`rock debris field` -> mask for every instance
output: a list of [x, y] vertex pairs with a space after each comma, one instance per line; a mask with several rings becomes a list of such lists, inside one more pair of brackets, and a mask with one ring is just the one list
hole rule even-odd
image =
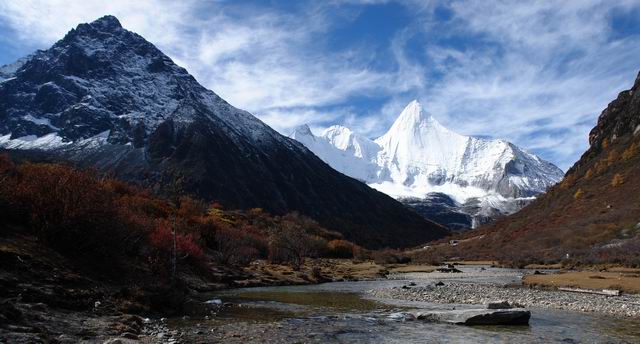
[[[640, 317], [640, 295], [632, 295], [610, 296], [551, 290], [531, 289], [518, 286], [512, 283], [504, 284], [482, 283], [468, 283], [463, 276], [468, 274], [464, 273], [449, 277], [445, 274], [430, 274], [428, 278], [400, 287], [387, 288], [368, 291], [369, 296], [377, 298], [435, 303], [458, 304], [485, 304], [499, 300], [504, 300], [521, 307], [544, 308], [604, 314], [625, 317]], [[478, 273], [470, 272], [477, 277], [489, 277], [484, 273]], [[504, 275], [498, 277], [520, 277], [515, 275], [508, 276]]]

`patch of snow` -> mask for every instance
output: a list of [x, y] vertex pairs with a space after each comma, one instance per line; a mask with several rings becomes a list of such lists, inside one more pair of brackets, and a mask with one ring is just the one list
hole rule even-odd
[[76, 148], [80, 147], [84, 149], [95, 148], [106, 144], [111, 132], [109, 129], [98, 134], [88, 138], [76, 141], [73, 146]]
[[32, 122], [39, 125], [45, 125], [54, 130], [60, 130], [59, 128], [52, 125], [49, 119], [45, 118], [38, 118], [34, 117], [31, 115], [27, 115], [22, 117], [22, 119]]
[[436, 192], [443, 193], [449, 196], [455, 201], [461, 205], [471, 198], [480, 198], [488, 195], [487, 191], [474, 186], [462, 186], [452, 183], [447, 183], [439, 185], [420, 184], [407, 186], [408, 185], [399, 184], [392, 181], [385, 181], [378, 183], [368, 183], [369, 186], [379, 191], [389, 195], [395, 198], [404, 198], [408, 197], [425, 198], [430, 193]]
[[48, 150], [57, 148], [71, 144], [71, 142], [66, 142], [56, 133], [52, 133], [39, 137], [34, 135], [30, 135], [13, 139], [11, 139], [11, 133], [0, 137], [0, 147], [8, 149], [33, 149]]

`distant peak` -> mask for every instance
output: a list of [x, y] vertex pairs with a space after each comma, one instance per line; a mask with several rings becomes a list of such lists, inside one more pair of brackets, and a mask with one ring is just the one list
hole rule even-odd
[[423, 123], [428, 122], [432, 122], [437, 124], [437, 121], [430, 115], [425, 112], [420, 102], [416, 100], [412, 100], [403, 110], [399, 116], [396, 120], [394, 126], [397, 124], [403, 127], [410, 127], [417, 126]]
[[106, 31], [116, 29], [121, 29], [122, 27], [119, 21], [115, 16], [111, 15], [106, 15], [90, 23], [92, 26], [97, 27], [104, 31]]
[[308, 124], [303, 124], [294, 128], [292, 135], [292, 136], [297, 134], [302, 135], [309, 135], [313, 136], [313, 134]]
[[387, 132], [375, 141], [380, 144], [404, 137], [425, 137], [425, 135], [430, 135], [435, 132], [457, 135], [461, 137], [463, 136], [449, 130], [443, 126], [434, 118], [425, 112], [422, 106], [417, 100], [413, 100], [406, 106], [394, 122]]
[[332, 132], [343, 132], [350, 133], [352, 132], [351, 129], [341, 125], [333, 125], [331, 126], [325, 130], [325, 133]]
[[420, 102], [416, 99], [413, 99], [405, 108], [405, 110], [410, 108], [411, 109], [417, 109], [420, 111], [422, 110], [422, 106]]

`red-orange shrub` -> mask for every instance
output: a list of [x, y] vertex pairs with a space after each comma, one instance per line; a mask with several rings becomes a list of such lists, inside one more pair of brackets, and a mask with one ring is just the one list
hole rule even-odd
[[89, 171], [78, 171], [66, 166], [46, 164], [23, 164], [17, 170], [15, 195], [19, 209], [28, 216], [28, 220], [40, 238], [67, 255], [84, 255], [105, 256], [116, 253], [121, 247], [125, 234], [112, 194], [105, 192], [95, 174]]
[[327, 243], [330, 256], [337, 258], [354, 258], [354, 244], [348, 241], [344, 240], [332, 240]]
[[[154, 230], [149, 233], [148, 239], [150, 244], [155, 248], [161, 251], [167, 255], [171, 255], [173, 248], [173, 232], [171, 223], [165, 220], [159, 220]], [[183, 259], [190, 259], [198, 261], [203, 261], [205, 257], [203, 250], [196, 242], [191, 234], [185, 234], [177, 232], [176, 235], [176, 242], [178, 258]]]

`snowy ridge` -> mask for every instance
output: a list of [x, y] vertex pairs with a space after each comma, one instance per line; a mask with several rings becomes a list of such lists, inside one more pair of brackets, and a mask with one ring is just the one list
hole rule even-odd
[[356, 134], [346, 127], [338, 126], [333, 126], [325, 130], [321, 136], [315, 136], [306, 124], [295, 129], [290, 137], [302, 143], [324, 161], [335, 169], [354, 178], [365, 181], [375, 179], [377, 175], [378, 169], [375, 159], [380, 149], [378, 145], [366, 138]]
[[444, 193], [461, 205], [471, 202], [480, 206], [479, 214], [491, 208], [506, 214], [518, 210], [513, 204], [524, 204], [563, 178], [563, 172], [552, 164], [504, 140], [490, 140], [461, 135], [446, 128], [424, 111], [420, 103], [414, 100], [406, 106], [387, 133], [373, 141], [341, 126], [332, 126], [316, 137], [307, 126], [296, 129], [291, 137], [301, 142], [322, 159], [340, 172], [363, 181], [370, 186], [396, 198], [424, 198], [431, 193]]

